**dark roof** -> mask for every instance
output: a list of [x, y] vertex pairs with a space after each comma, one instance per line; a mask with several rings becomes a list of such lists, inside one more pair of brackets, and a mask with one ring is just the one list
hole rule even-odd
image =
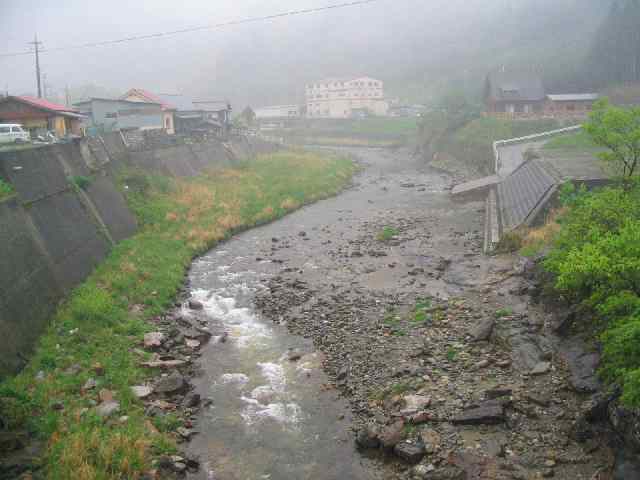
[[540, 101], [545, 99], [545, 90], [540, 76], [536, 73], [530, 72], [502, 71], [503, 70], [489, 73], [487, 80], [487, 96], [497, 101]]

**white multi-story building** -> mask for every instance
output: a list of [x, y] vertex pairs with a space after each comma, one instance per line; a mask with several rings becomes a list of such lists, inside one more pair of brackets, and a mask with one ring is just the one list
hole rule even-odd
[[311, 118], [346, 118], [369, 115], [380, 116], [386, 115], [389, 106], [384, 96], [384, 86], [382, 81], [368, 77], [353, 77], [351, 78], [331, 78], [306, 85], [306, 94], [307, 116]]

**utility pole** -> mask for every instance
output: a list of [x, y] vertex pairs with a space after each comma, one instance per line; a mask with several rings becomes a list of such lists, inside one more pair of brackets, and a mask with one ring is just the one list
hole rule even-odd
[[42, 94], [41, 79], [40, 70], [39, 53], [42, 42], [38, 41], [37, 34], [36, 34], [33, 42], [28, 43], [34, 45], [35, 49], [35, 62], [36, 68], [37, 84], [38, 98], [42, 98]]
[[65, 87], [65, 98], [66, 106], [69, 107], [71, 106], [71, 102], [69, 86], [68, 83]]

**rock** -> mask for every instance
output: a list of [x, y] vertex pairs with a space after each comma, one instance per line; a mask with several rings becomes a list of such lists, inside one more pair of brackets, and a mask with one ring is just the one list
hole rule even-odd
[[156, 392], [168, 394], [181, 392], [187, 389], [188, 385], [182, 375], [178, 373], [172, 373], [170, 376], [164, 377], [160, 379], [155, 387]]
[[195, 300], [192, 299], [188, 301], [188, 305], [191, 310], [203, 310], [204, 308], [204, 306], [202, 302]]
[[478, 407], [467, 410], [455, 417], [450, 421], [454, 424], [463, 425], [496, 424], [501, 423], [505, 421], [504, 407], [503, 404], [497, 401], [487, 401]]
[[163, 361], [162, 359], [157, 361], [144, 362], [140, 365], [150, 368], [157, 368], [166, 369], [179, 367], [185, 365], [187, 362], [183, 360], [169, 360]]
[[551, 369], [551, 363], [549, 362], [539, 362], [539, 363], [535, 365], [533, 369], [529, 373], [534, 376], [541, 375], [548, 373]]
[[394, 454], [403, 460], [408, 463], [414, 464], [419, 463], [426, 454], [425, 446], [420, 442], [415, 442], [403, 441], [394, 446]]
[[478, 362], [474, 365], [472, 367], [473, 370], [479, 370], [487, 367], [490, 365], [490, 361], [488, 359], [484, 359]]
[[14, 432], [0, 431], [0, 452], [7, 452], [17, 450], [19, 450], [26, 447], [28, 441], [28, 437], [27, 433], [23, 432]]
[[429, 406], [431, 402], [431, 398], [426, 396], [420, 395], [407, 395], [402, 398], [405, 405], [405, 407], [401, 412], [404, 416], [408, 416], [418, 412]]
[[151, 332], [144, 335], [144, 347], [152, 349], [160, 347], [165, 340], [165, 335], [161, 332]]
[[92, 369], [95, 375], [99, 377], [104, 376], [105, 372], [104, 367], [99, 363], [95, 363], [94, 365], [93, 363]]
[[306, 235], [306, 232], [302, 231], [298, 233], [298, 236], [301, 237], [306, 237], [307, 233]]
[[527, 393], [524, 395], [524, 399], [530, 402], [543, 407], [548, 407], [551, 403], [549, 399], [540, 395], [539, 395], [532, 393]]
[[36, 381], [40, 382], [45, 380], [46, 376], [44, 371], [41, 370], [36, 374], [35, 379]]
[[226, 342], [228, 338], [228, 332], [224, 332], [220, 338], [220, 343], [226, 343]]
[[380, 443], [383, 448], [387, 449], [391, 449], [403, 440], [404, 436], [404, 420], [398, 420], [392, 424], [385, 427], [382, 431], [379, 436]]
[[198, 393], [192, 392], [190, 392], [190, 393], [186, 395], [184, 400], [183, 401], [183, 405], [187, 408], [193, 408], [197, 407], [200, 403], [201, 401], [201, 397]]
[[364, 449], [371, 449], [378, 448], [380, 444], [380, 441], [378, 437], [378, 431], [376, 425], [373, 423], [369, 423], [359, 430], [356, 437], [356, 443], [359, 448]]
[[299, 351], [295, 350], [290, 350], [288, 353], [287, 357], [289, 361], [294, 362], [298, 360], [302, 357], [302, 355]]
[[91, 378], [89, 378], [85, 383], [82, 388], [82, 391], [86, 392], [87, 391], [95, 389], [97, 385], [95, 379]]
[[199, 348], [201, 344], [199, 340], [186, 339], [185, 342], [186, 346], [190, 348], [195, 349]]
[[82, 372], [82, 367], [78, 364], [73, 364], [64, 371], [65, 374], [68, 375], [72, 376], [77, 375], [81, 370]]
[[191, 436], [195, 434], [196, 433], [192, 430], [184, 427], [180, 427], [176, 429], [176, 432], [183, 438], [187, 440], [189, 440]]
[[441, 438], [440, 434], [436, 431], [432, 429], [429, 429], [422, 432], [420, 436], [423, 443], [425, 447], [426, 453], [434, 453], [440, 449], [441, 443]]
[[99, 393], [99, 398], [102, 402], [106, 402], [111, 401], [114, 399], [114, 392], [107, 389], [101, 389]]
[[485, 318], [479, 322], [469, 331], [469, 335], [471, 336], [473, 341], [485, 341], [489, 340], [493, 331], [495, 323], [495, 318]]
[[149, 396], [153, 393], [153, 388], [149, 386], [143, 385], [139, 385], [141, 386], [132, 386], [131, 389], [133, 393], [136, 398], [143, 399]]
[[96, 411], [99, 416], [104, 417], [108, 417], [118, 412], [120, 408], [119, 402], [112, 400], [108, 400], [110, 401], [105, 401], [96, 407]]
[[412, 473], [415, 478], [421, 480], [428, 480], [430, 477], [430, 473], [436, 469], [433, 464], [426, 465], [422, 465], [417, 465], [412, 469]]
[[485, 391], [485, 397], [488, 399], [495, 399], [507, 396], [511, 396], [513, 392], [512, 388], [506, 387], [498, 387]]

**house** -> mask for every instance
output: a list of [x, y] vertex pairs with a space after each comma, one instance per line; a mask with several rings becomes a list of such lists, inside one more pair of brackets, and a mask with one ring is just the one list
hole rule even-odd
[[587, 93], [583, 94], [553, 94], [547, 95], [547, 101], [545, 107], [545, 113], [547, 116], [560, 117], [585, 117], [591, 112], [593, 105], [598, 99], [600, 95], [593, 93]]
[[407, 105], [397, 104], [389, 107], [388, 115], [392, 117], [420, 117], [427, 111], [427, 107], [424, 105], [415, 104], [417, 105]]
[[349, 118], [364, 114], [374, 116], [386, 116], [389, 106], [384, 95], [384, 85], [382, 81], [367, 76], [363, 77], [330, 78], [315, 82], [306, 85], [306, 96], [307, 118]]
[[175, 123], [175, 129], [176, 133], [187, 134], [198, 133], [213, 132], [220, 136], [225, 136], [229, 130], [232, 109], [230, 104], [225, 101], [215, 101], [193, 100], [184, 95], [178, 94], [158, 94], [157, 96], [164, 104], [170, 105], [176, 109], [173, 114]]
[[163, 129], [169, 134], [175, 134], [175, 127], [174, 114], [176, 110], [176, 107], [164, 101], [158, 96], [146, 90], [133, 88], [126, 93], [119, 99], [134, 102], [156, 104], [160, 104], [162, 109], [162, 115], [163, 119], [162, 121]]
[[94, 98], [74, 104], [78, 110], [86, 115], [86, 127], [99, 131], [107, 132], [130, 129], [136, 129], [147, 130], [164, 128], [164, 117], [165, 111], [160, 103], [132, 101], [117, 99]]
[[0, 99], [0, 123], [18, 123], [31, 132], [32, 137], [44, 134], [48, 131], [52, 131], [59, 138], [71, 135], [82, 135], [81, 126], [84, 116], [75, 109], [62, 105], [50, 102], [44, 99], [27, 96], [8, 96]]
[[260, 120], [271, 119], [298, 118], [301, 116], [301, 109], [299, 105], [292, 104], [290, 105], [278, 105], [261, 107], [255, 110], [256, 119]]
[[539, 116], [543, 114], [547, 98], [543, 83], [539, 75], [533, 72], [521, 71], [511, 71], [503, 69], [488, 74], [486, 81], [484, 97], [486, 108], [486, 115], [511, 118], [523, 118]]

